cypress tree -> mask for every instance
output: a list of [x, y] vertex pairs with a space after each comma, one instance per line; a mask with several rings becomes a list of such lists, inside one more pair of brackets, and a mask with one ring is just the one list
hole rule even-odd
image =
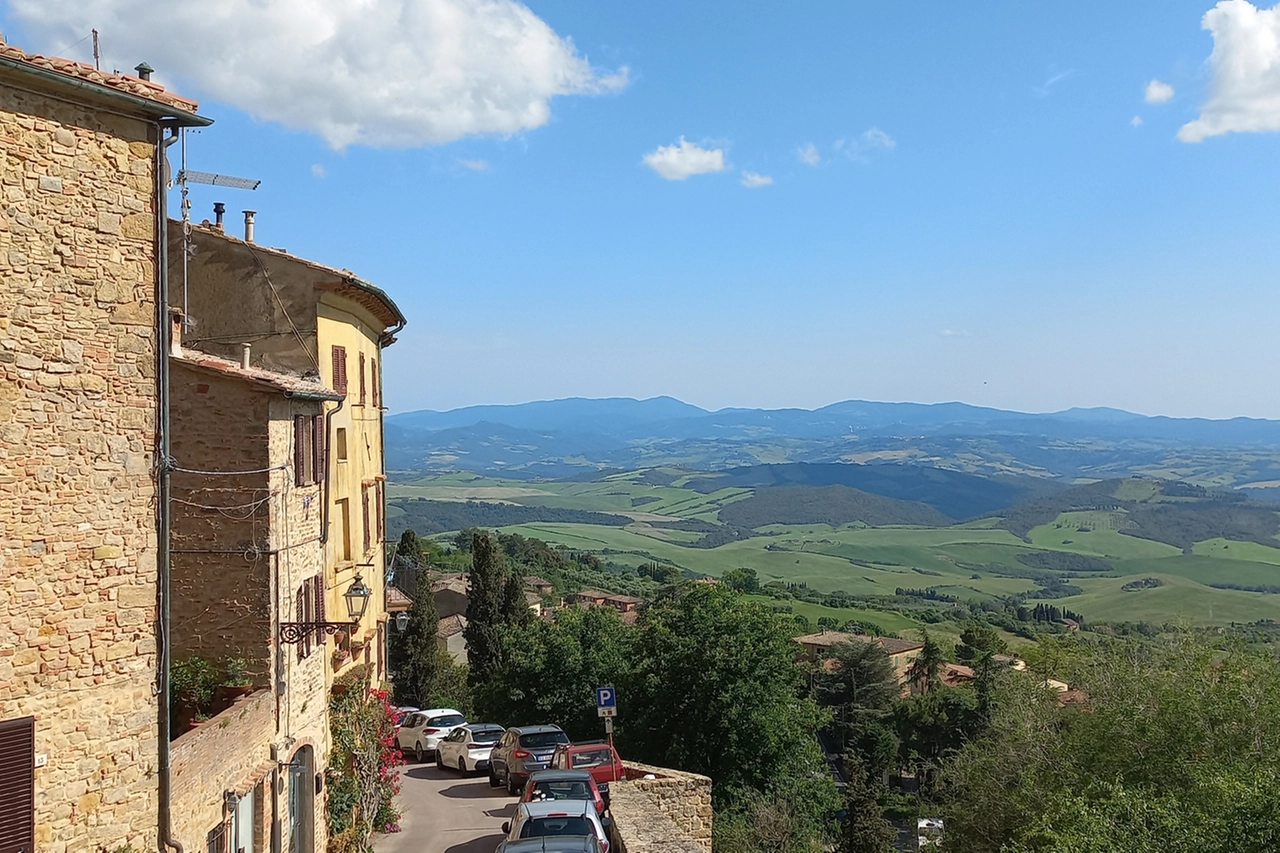
[[504, 595], [507, 573], [491, 536], [487, 533], [475, 532], [472, 539], [472, 566], [469, 578], [468, 604], [466, 614], [468, 623], [464, 631], [469, 665], [468, 682], [473, 686], [486, 682], [501, 660], [500, 629], [504, 622]]
[[393, 695], [397, 703], [422, 708], [430, 707], [430, 698], [438, 677], [438, 660], [436, 636], [439, 620], [429, 582], [417, 584], [407, 624], [402, 632], [393, 630], [389, 651], [390, 668], [394, 674]]
[[844, 794], [844, 807], [846, 814], [841, 825], [840, 842], [838, 846], [839, 853], [890, 853], [892, 843], [898, 836], [892, 824], [885, 820], [876, 790], [869, 784], [864, 766], [855, 753], [845, 756], [848, 781]]
[[910, 684], [918, 686], [921, 693], [927, 693], [940, 683], [940, 667], [944, 662], [940, 646], [924, 631], [923, 636], [923, 647], [906, 672], [906, 681]]
[[512, 567], [511, 571], [507, 573], [503, 591], [502, 615], [504, 624], [518, 626], [526, 623], [530, 614], [528, 603], [525, 597], [523, 578], [517, 567]]

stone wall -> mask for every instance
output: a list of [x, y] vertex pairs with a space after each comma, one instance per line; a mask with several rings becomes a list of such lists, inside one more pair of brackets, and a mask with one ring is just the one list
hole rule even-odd
[[[622, 849], [617, 853], [646, 853], [662, 851], [686, 851], [690, 853], [710, 853], [712, 844], [713, 813], [711, 802], [711, 780], [705, 776], [629, 762], [625, 762], [627, 780], [610, 784], [610, 809], [614, 819], [616, 835]], [[646, 774], [656, 778], [645, 779]]]
[[276, 769], [270, 750], [275, 731], [274, 701], [270, 690], [260, 690], [239, 700], [231, 707], [178, 738], [171, 744], [172, 787], [171, 810], [174, 837], [189, 851], [203, 851], [207, 834], [227, 818], [225, 795], [228, 791], [243, 795]]
[[[241, 379], [216, 375], [176, 360], [171, 361], [171, 455], [180, 469], [171, 474], [172, 492], [171, 581], [171, 638], [175, 662], [196, 654], [217, 664], [226, 657], [245, 657], [257, 685], [270, 687], [272, 584], [270, 559], [272, 474], [268, 467], [290, 462], [290, 455], [275, 459], [269, 455], [267, 422], [270, 396]], [[190, 472], [255, 472], [242, 474]]]
[[36, 752], [48, 756], [36, 779], [36, 836], [39, 850], [56, 853], [131, 845], [140, 850], [155, 849], [157, 701], [154, 697], [156, 531], [153, 473], [156, 404], [154, 128], [146, 123], [26, 92], [17, 74], [9, 71], [0, 112], [0, 718], [36, 717]]

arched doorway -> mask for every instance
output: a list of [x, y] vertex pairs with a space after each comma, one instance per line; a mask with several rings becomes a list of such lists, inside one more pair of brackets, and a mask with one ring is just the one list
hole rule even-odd
[[288, 764], [287, 785], [288, 820], [288, 853], [314, 853], [314, 762], [313, 751], [310, 746], [303, 746], [296, 751]]

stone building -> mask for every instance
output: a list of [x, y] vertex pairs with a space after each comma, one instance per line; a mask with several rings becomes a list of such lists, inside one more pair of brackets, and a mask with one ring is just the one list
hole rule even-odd
[[171, 636], [175, 673], [191, 662], [207, 665], [224, 681], [228, 663], [243, 673], [247, 695], [203, 711], [217, 714], [202, 724], [188, 726], [195, 709], [176, 696], [173, 754], [174, 837], [186, 848], [260, 853], [272, 845], [273, 833], [282, 849], [309, 851], [324, 848], [326, 823], [315, 777], [329, 761], [326, 630], [310, 625], [346, 623], [347, 613], [325, 613], [322, 508], [324, 502], [323, 405], [342, 398], [316, 380], [250, 367], [181, 346], [181, 317], [176, 314], [171, 362], [172, 505]]
[[385, 609], [385, 473], [383, 460], [381, 350], [392, 343], [406, 320], [388, 295], [348, 271], [327, 266], [255, 243], [251, 213], [246, 215], [244, 240], [226, 233], [221, 223], [195, 225], [185, 239], [180, 222], [169, 223], [170, 270], [176, 284], [171, 293], [171, 306], [188, 306], [187, 344], [200, 351], [239, 362], [247, 345], [251, 366], [289, 375], [316, 378], [341, 397], [323, 408], [323, 432], [315, 438], [326, 459], [326, 501], [319, 507], [325, 547], [323, 587], [326, 611], [333, 614], [343, 608], [342, 596], [358, 578], [371, 589], [370, 611], [355, 633], [321, 638], [319, 654], [332, 662], [332, 677], [359, 662], [371, 664], [378, 681], [386, 676], [387, 615]]
[[196, 105], [141, 77], [99, 73], [90, 66], [25, 53], [0, 41], [0, 434], [0, 850], [95, 851], [125, 847], [154, 851], [168, 770], [168, 744], [159, 741], [157, 610], [159, 486], [154, 467], [164, 440], [158, 429], [164, 344], [157, 334], [157, 307], [165, 298], [164, 244], [157, 227], [165, 218], [164, 182], [157, 167], [175, 128], [210, 124], [195, 113]]

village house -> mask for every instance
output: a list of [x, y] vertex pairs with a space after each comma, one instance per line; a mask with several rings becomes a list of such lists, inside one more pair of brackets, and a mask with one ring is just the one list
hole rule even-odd
[[469, 600], [469, 582], [467, 573], [458, 573], [441, 578], [432, 582], [431, 586], [433, 602], [441, 619], [451, 616], [465, 614]]
[[923, 642], [887, 637], [873, 637], [865, 635], [834, 631], [824, 631], [796, 637], [794, 641], [802, 647], [797, 654], [798, 661], [815, 665], [828, 657], [832, 646], [843, 643], [874, 642], [885, 650], [899, 682], [905, 684], [907, 671], [923, 647]]
[[467, 618], [461, 614], [455, 614], [440, 619], [436, 633], [437, 647], [448, 653], [455, 663], [463, 664], [467, 663], [467, 649], [464, 634], [467, 624]]
[[6, 594], [0, 598], [0, 850], [50, 851], [153, 850], [168, 831], [169, 740], [162, 730], [164, 626], [157, 602], [168, 561], [160, 537], [166, 511], [165, 476], [157, 462], [168, 454], [163, 414], [165, 347], [156, 313], [167, 289], [161, 230], [165, 215], [164, 157], [179, 128], [211, 124], [196, 113], [196, 105], [149, 81], [150, 68], [139, 64], [136, 76], [102, 73], [88, 65], [26, 53], [0, 40], [0, 179], [5, 203], [0, 212], [0, 566]]
[[[271, 841], [271, 821], [279, 818], [281, 843], [290, 849], [309, 851], [325, 847], [327, 826], [314, 778], [327, 765], [329, 752], [326, 632], [352, 630], [353, 614], [326, 612], [321, 514], [324, 499], [323, 404], [341, 401], [341, 395], [314, 380], [252, 367], [181, 346], [182, 317], [174, 312], [170, 366], [173, 485], [171, 603], [175, 704], [172, 727], [174, 836], [188, 849], [264, 851]], [[245, 695], [210, 709], [195, 708], [179, 676], [194, 664], [209, 666], [225, 684], [229, 665], [241, 686], [229, 685], [218, 690]], [[205, 723], [192, 722], [196, 711], [217, 713]], [[368, 592], [351, 601], [368, 602]]]
[[168, 231], [172, 307], [186, 306], [186, 344], [203, 352], [274, 372], [314, 378], [341, 398], [323, 405], [323, 427], [317, 427], [312, 442], [327, 462], [320, 524], [325, 548], [323, 591], [325, 613], [340, 612], [344, 594], [358, 578], [371, 590], [369, 612], [353, 632], [319, 638], [320, 654], [333, 662], [332, 678], [358, 663], [370, 664], [373, 680], [385, 680], [387, 627], [385, 582], [388, 568], [385, 547], [385, 471], [383, 453], [382, 351], [407, 322], [388, 294], [346, 270], [323, 265], [256, 242], [253, 211], [246, 211], [243, 238], [226, 233], [220, 212], [215, 222], [184, 227], [172, 221]]

